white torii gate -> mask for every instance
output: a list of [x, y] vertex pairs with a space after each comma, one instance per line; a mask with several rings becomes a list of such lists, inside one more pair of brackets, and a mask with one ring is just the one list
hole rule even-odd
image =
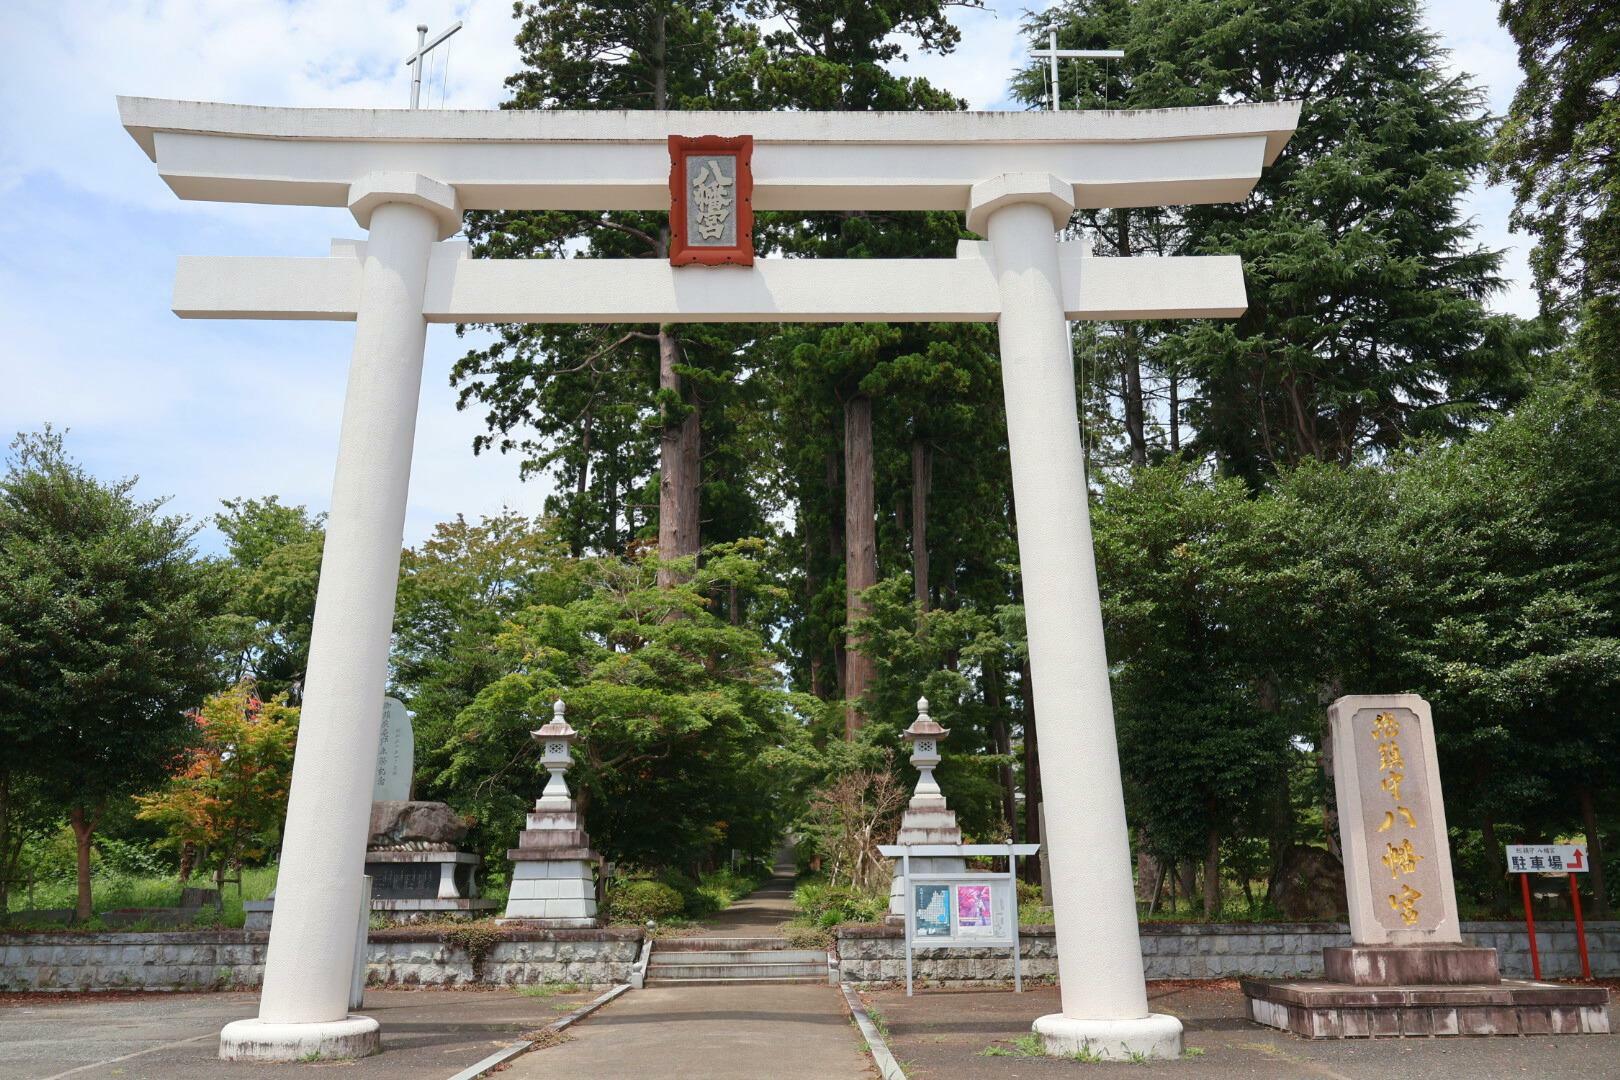
[[[759, 113], [434, 111], [271, 108], [120, 97], [121, 121], [181, 199], [350, 207], [368, 240], [335, 241], [327, 258], [181, 258], [172, 306], [181, 317], [354, 320], [356, 328], [259, 1016], [222, 1030], [220, 1057], [275, 1059], [364, 1055], [380, 1046], [377, 1022], [346, 1011], [375, 754], [401, 545], [426, 330], [428, 322], [997, 321], [1045, 799], [1063, 1011], [1035, 1021], [1049, 1051], [1179, 1056], [1180, 1022], [1148, 1012], [1089, 516], [1067, 320], [1234, 317], [1246, 307], [1237, 257], [1094, 259], [1056, 238], [1074, 209], [1241, 201], [1293, 133], [1296, 102], [1171, 110], [1050, 113]], [[962, 242], [954, 260], [757, 260], [752, 267], [674, 266], [654, 260], [474, 260], [453, 236], [466, 209], [661, 210], [669, 208], [669, 135], [752, 134], [755, 210], [966, 210], [968, 228], [989, 242]]]

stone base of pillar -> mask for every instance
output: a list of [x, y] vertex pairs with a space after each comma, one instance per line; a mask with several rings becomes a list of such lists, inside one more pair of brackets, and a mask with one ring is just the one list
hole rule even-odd
[[1133, 1019], [1081, 1019], [1050, 1013], [1035, 1020], [1032, 1030], [1042, 1038], [1046, 1055], [1065, 1057], [1081, 1055], [1107, 1060], [1179, 1059], [1183, 1052], [1183, 1025], [1177, 1018], [1162, 1013]]
[[222, 1061], [274, 1061], [278, 1062], [355, 1059], [369, 1056], [380, 1052], [380, 1024], [368, 1016], [350, 1014], [342, 1020], [312, 1023], [277, 1023], [256, 1018], [234, 1021], [221, 1030], [218, 1055]]

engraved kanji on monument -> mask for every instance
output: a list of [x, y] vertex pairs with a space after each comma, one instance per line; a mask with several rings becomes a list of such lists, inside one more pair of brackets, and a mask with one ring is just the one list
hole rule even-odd
[[1310, 1038], [1608, 1033], [1608, 993], [1602, 988], [1575, 988], [1501, 978], [1496, 948], [1461, 943], [1432, 715], [1428, 702], [1413, 694], [1343, 696], [1329, 707], [1332, 757], [1350, 920], [1351, 944], [1322, 949], [1323, 978], [1289, 981], [1242, 978], [1249, 1020]]
[[670, 136], [668, 141], [671, 163], [669, 184], [671, 201], [669, 258], [672, 265], [753, 265], [752, 173], [751, 169], [752, 137]]
[[1352, 940], [1355, 944], [1394, 945], [1458, 943], [1461, 939], [1431, 713], [1428, 703], [1415, 694], [1348, 696], [1335, 701], [1328, 712], [1333, 742], [1333, 763]]

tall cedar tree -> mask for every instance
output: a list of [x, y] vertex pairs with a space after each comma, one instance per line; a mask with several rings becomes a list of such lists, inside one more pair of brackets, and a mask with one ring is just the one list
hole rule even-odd
[[1558, 319], [1576, 319], [1576, 350], [1609, 393], [1620, 393], [1620, 149], [1620, 18], [1611, 2], [1593, 0], [1503, 0], [1499, 18], [1517, 42], [1524, 76], [1494, 148], [1493, 179], [1512, 182], [1517, 204], [1511, 223], [1537, 238], [1530, 261], [1544, 312]]
[[[1172, 388], [1189, 379], [1197, 393], [1175, 407], [1197, 432], [1191, 449], [1214, 454], [1223, 469], [1252, 479], [1281, 465], [1312, 459], [1345, 463], [1364, 450], [1386, 450], [1415, 435], [1458, 432], [1522, 393], [1522, 353], [1531, 341], [1516, 319], [1489, 314], [1484, 302], [1499, 286], [1500, 255], [1477, 247], [1459, 200], [1485, 162], [1488, 130], [1480, 93], [1464, 77], [1448, 74], [1436, 37], [1422, 26], [1416, 0], [1149, 0], [1126, 6], [1115, 0], [1080, 0], [1032, 22], [1037, 36], [1055, 26], [1062, 45], [1123, 47], [1126, 59], [1107, 69], [1093, 65], [1077, 74], [1084, 101], [1137, 108], [1298, 99], [1304, 103], [1299, 126], [1284, 152], [1243, 203], [1185, 208], [1178, 216], [1181, 234], [1166, 253], [1236, 253], [1245, 259], [1249, 311], [1235, 322], [1177, 324], [1145, 346], [1151, 365]], [[1039, 100], [1043, 76], [1032, 67], [1017, 84], [1025, 100]], [[1114, 215], [1099, 218], [1103, 238], [1131, 236]], [[1127, 391], [1126, 427], [1139, 423], [1141, 408]]]
[[91, 916], [90, 852], [94, 831], [109, 803], [158, 786], [194, 733], [186, 710], [201, 700], [216, 672], [208, 627], [218, 608], [217, 576], [196, 558], [189, 541], [195, 530], [181, 518], [158, 514], [163, 501], [141, 502], [132, 497], [134, 478], [104, 485], [66, 456], [60, 434], [19, 435], [0, 486], [0, 769], [28, 777], [47, 800], [68, 813], [77, 843], [78, 919]]
[[[931, 470], [927, 432], [901, 403], [876, 401], [880, 367], [928, 352], [930, 340], [973, 341], [951, 328], [854, 324], [845, 326], [789, 328], [772, 342], [784, 419], [791, 429], [810, 435], [784, 447], [783, 468], [795, 498], [804, 563], [803, 596], [809, 624], [799, 643], [809, 654], [809, 687], [818, 694], [845, 698], [845, 738], [851, 738], [866, 718], [858, 703], [874, 683], [876, 663], [854, 629], [872, 610], [864, 594], [879, 580], [877, 431], [913, 432], [906, 444], [911, 461], [905, 488], [912, 492], [912, 522], [926, 534], [926, 490]], [[961, 109], [963, 102], [919, 79], [894, 76], [884, 65], [903, 56], [902, 34], [926, 51], [949, 53], [961, 37], [937, 0], [878, 5], [835, 2], [759, 3], [748, 10], [779, 27], [764, 35], [765, 61], [758, 75], [764, 103], [771, 107], [835, 111]], [[825, 258], [949, 256], [961, 234], [959, 215], [908, 213], [829, 213], [777, 218], [767, 225], [768, 242], [789, 254]], [[916, 592], [926, 596], [926, 542], [914, 539], [913, 572], [922, 571]]]
[[[722, 514], [721, 535], [759, 531], [763, 517], [739, 495], [734, 469], [724, 470], [714, 492], [725, 505], [704, 510], [704, 429], [707, 407], [730, 395], [739, 343], [749, 335], [746, 328], [688, 326], [503, 326], [488, 347], [470, 352], [454, 369], [451, 381], [461, 385], [460, 405], [484, 404], [489, 433], [475, 440], [475, 451], [493, 446], [525, 454], [524, 471], [552, 471], [562, 483], [547, 505], [568, 526], [571, 549], [623, 552], [649, 522], [656, 524], [659, 556], [664, 562], [697, 555], [704, 518]], [[532, 3], [515, 7], [523, 69], [506, 79], [513, 95], [503, 109], [722, 109], [748, 105], [753, 88], [740, 72], [753, 40], [726, 2], [580, 2]], [[667, 213], [515, 212], [474, 213], [467, 222], [476, 255], [497, 258], [667, 258], [669, 241]], [[648, 469], [657, 458], [656, 501], [645, 493]], [[676, 571], [668, 564], [660, 573], [667, 585]]]

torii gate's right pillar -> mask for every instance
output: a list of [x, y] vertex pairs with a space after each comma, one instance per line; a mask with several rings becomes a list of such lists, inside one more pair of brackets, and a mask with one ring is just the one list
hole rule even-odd
[[1045, 835], [1051, 874], [1062, 1010], [1034, 1021], [1049, 1054], [1070, 1054], [1083, 1049], [1108, 1058], [1181, 1056], [1183, 1026], [1173, 1017], [1149, 1012], [1141, 953], [1079, 424], [1071, 346], [1065, 318], [1056, 233], [1074, 209], [1071, 186], [1046, 173], [1008, 173], [979, 183], [971, 191], [967, 227], [988, 238], [1001, 300], [999, 339], [1045, 807]]

